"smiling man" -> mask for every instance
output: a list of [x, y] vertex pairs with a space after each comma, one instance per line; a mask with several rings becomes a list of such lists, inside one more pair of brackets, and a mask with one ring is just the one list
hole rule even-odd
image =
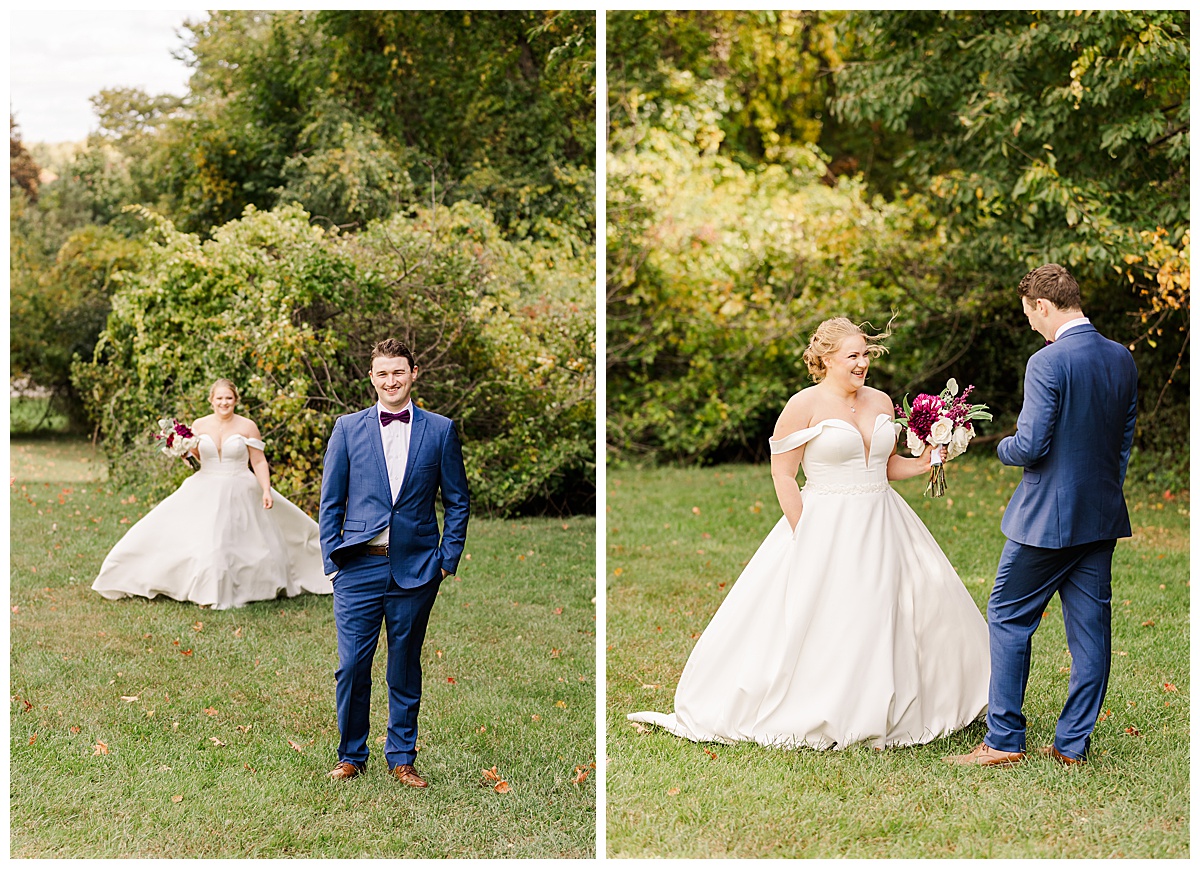
[[[367, 764], [372, 661], [381, 626], [386, 628], [389, 721], [384, 752], [391, 775], [408, 786], [423, 788], [428, 785], [414, 767], [421, 688], [421, 646], [440, 581], [456, 571], [463, 549], [469, 513], [469, 497], [460, 441], [451, 419], [417, 408], [410, 397], [419, 373], [412, 353], [403, 343], [390, 338], [373, 347], [370, 378], [378, 397], [377, 405], [338, 419], [327, 444], [320, 500], [320, 537], [326, 572], [333, 573], [334, 614], [340, 663], [336, 674], [336, 705], [340, 739], [337, 764], [329, 777], [340, 780], [356, 777]], [[439, 535], [434, 502], [440, 489], [444, 510], [444, 527]]]

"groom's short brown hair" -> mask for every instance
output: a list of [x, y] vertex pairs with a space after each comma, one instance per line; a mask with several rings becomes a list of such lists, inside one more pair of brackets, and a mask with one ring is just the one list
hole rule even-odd
[[1080, 310], [1082, 306], [1080, 290], [1076, 281], [1066, 268], [1051, 262], [1029, 272], [1023, 277], [1018, 287], [1018, 294], [1032, 302], [1040, 298], [1046, 299], [1060, 310]]
[[393, 358], [406, 358], [412, 370], [416, 368], [415, 358], [407, 346], [397, 339], [389, 338], [377, 343], [372, 347], [371, 360], [372, 366], [375, 359], [380, 357]]

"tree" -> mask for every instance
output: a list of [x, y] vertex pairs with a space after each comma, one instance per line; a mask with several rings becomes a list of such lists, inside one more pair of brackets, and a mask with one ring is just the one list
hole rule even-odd
[[38, 198], [40, 169], [24, 146], [14, 117], [10, 113], [10, 192], [14, 186], [25, 194], [30, 201], [36, 203]]

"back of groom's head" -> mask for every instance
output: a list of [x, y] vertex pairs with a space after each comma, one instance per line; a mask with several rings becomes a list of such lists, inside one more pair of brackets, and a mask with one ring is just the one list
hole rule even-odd
[[373, 346], [371, 354], [371, 362], [380, 357], [389, 358], [404, 358], [408, 361], [410, 368], [415, 369], [415, 359], [412, 353], [404, 343], [394, 338], [388, 338], [377, 343]]
[[1018, 294], [1032, 302], [1038, 299], [1045, 299], [1061, 311], [1081, 310], [1081, 295], [1077, 282], [1066, 268], [1053, 262], [1032, 270], [1023, 277], [1018, 287]]

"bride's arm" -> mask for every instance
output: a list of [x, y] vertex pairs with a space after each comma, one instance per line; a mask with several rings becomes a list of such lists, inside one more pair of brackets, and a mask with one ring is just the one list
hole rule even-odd
[[921, 457], [906, 458], [897, 454], [895, 448], [887, 463], [887, 477], [889, 481], [903, 480], [926, 473], [930, 470], [931, 464], [932, 449], [926, 448]]
[[[250, 457], [250, 463], [254, 474], [262, 490], [262, 501], [264, 509], [271, 509], [273, 502], [270, 486], [270, 469], [263, 450], [253, 446], [247, 446]], [[251, 422], [250, 427], [252, 431], [251, 437], [257, 440], [261, 440], [260, 434], [256, 425]]]
[[[802, 446], [787, 452], [772, 455], [771, 460], [772, 479], [779, 504], [793, 531], [797, 526], [803, 510], [802, 498], [796, 476], [800, 467], [804, 450]], [[791, 398], [776, 423], [773, 438], [778, 439], [807, 426], [810, 414], [807, 401], [798, 393]]]

